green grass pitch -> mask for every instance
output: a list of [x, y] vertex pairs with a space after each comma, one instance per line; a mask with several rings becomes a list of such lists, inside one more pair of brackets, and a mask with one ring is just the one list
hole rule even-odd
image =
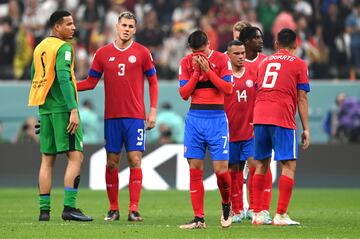
[[[62, 206], [63, 190], [55, 189], [52, 193], [52, 209], [50, 222], [38, 222], [38, 198], [37, 189], [9, 188], [0, 188], [0, 238], [111, 238], [184, 238], [217, 238], [221, 239], [240, 238], [280, 238], [360, 238], [360, 189], [295, 189], [289, 209], [289, 214], [293, 219], [301, 222], [301, 226], [297, 227], [252, 226], [249, 220], [239, 224], [233, 224], [231, 228], [225, 229], [220, 228], [220, 194], [216, 191], [208, 191], [205, 195], [205, 208], [207, 228], [202, 230], [179, 230], [179, 225], [191, 219], [192, 215], [189, 192], [185, 191], [143, 191], [140, 208], [144, 221], [140, 223], [132, 223], [127, 221], [128, 190], [121, 190], [120, 194], [121, 216], [120, 221], [108, 223], [103, 220], [108, 205], [105, 191], [91, 191], [87, 189], [80, 189], [78, 205], [86, 213], [94, 217], [94, 221], [89, 223], [69, 222], [62, 221], [60, 217]], [[275, 210], [278, 192], [274, 190], [271, 211], [272, 216]]]

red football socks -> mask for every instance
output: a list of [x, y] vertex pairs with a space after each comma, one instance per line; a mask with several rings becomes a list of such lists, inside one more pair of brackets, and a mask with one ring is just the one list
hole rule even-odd
[[265, 175], [257, 174], [255, 174], [253, 178], [253, 209], [256, 213], [261, 211], [262, 209], [262, 199], [265, 183]]
[[240, 177], [242, 178], [242, 175], [240, 176], [238, 171], [232, 171], [230, 172], [231, 178], [231, 193], [232, 209], [235, 214], [239, 214], [240, 212], [240, 200], [242, 201], [242, 198], [240, 199], [239, 186], [240, 186], [238, 182]]
[[118, 168], [111, 169], [107, 167], [106, 168], [105, 179], [106, 183], [107, 195], [109, 200], [110, 206], [110, 210], [119, 210], [118, 199], [119, 182], [118, 175]]
[[253, 185], [253, 178], [255, 173], [256, 167], [250, 166], [249, 167], [248, 184], [249, 203], [249, 210], [250, 210], [254, 209], [253, 200], [254, 202]]
[[222, 203], [225, 204], [227, 204], [231, 202], [231, 181], [231, 177], [229, 172], [227, 170], [226, 172], [220, 173], [216, 173], [217, 181], [218, 188], [219, 188], [222, 199]]
[[263, 210], [269, 210], [272, 196], [272, 175], [270, 167], [270, 165], [267, 172], [265, 175], [265, 186], [263, 194], [263, 199], [262, 206]]
[[129, 194], [130, 200], [129, 211], [138, 211], [138, 206], [140, 198], [142, 187], [142, 169], [140, 168], [130, 168], [129, 187]]
[[194, 213], [195, 216], [203, 218], [204, 216], [204, 191], [203, 178], [202, 180], [203, 174], [203, 170], [198, 169], [190, 168], [190, 195], [193, 209]]
[[287, 212], [287, 211], [291, 196], [293, 187], [294, 187], [294, 179], [291, 178], [284, 175], [281, 175], [279, 181], [279, 195], [277, 211], [278, 214], [283, 214]]
[[239, 195], [239, 206], [240, 210], [244, 210], [243, 201], [243, 188], [244, 180], [243, 171], [240, 171], [238, 172], [239, 176], [238, 174], [238, 179], [237, 183], [238, 181]]

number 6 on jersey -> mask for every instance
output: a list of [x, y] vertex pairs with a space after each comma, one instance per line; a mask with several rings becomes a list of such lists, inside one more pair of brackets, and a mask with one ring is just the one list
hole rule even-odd
[[[279, 63], [269, 63], [267, 66], [265, 74], [264, 79], [262, 86], [265, 88], [273, 88], [278, 77], [278, 72], [276, 71], [279, 71], [281, 67], [281, 64]], [[269, 77], [271, 77], [271, 81], [269, 83]], [[272, 68], [275, 68], [273, 71]]]

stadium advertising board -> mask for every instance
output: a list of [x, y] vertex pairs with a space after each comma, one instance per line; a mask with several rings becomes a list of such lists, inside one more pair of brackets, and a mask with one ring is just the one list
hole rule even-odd
[[[348, 145], [311, 145], [308, 151], [300, 150], [296, 176], [296, 187], [337, 187], [360, 188], [360, 174], [357, 172], [360, 167], [360, 161], [357, 160], [360, 154], [360, 148], [358, 144]], [[189, 177], [187, 161], [183, 157], [183, 149], [181, 144], [169, 144], [167, 145], [147, 145], [143, 160], [143, 185], [145, 190], [162, 190], [173, 189], [186, 190], [189, 184]], [[38, 145], [14, 144], [0, 144], [0, 187], [37, 187], [38, 183], [38, 172], [40, 164], [40, 156]], [[105, 168], [105, 151], [102, 145], [88, 145], [84, 147], [85, 157], [81, 173], [81, 187], [89, 187], [96, 190], [100, 190], [105, 189], [105, 182], [104, 178]], [[56, 162], [53, 174], [53, 186], [58, 187], [63, 187], [63, 177], [66, 164], [66, 157], [61, 154]], [[216, 189], [216, 181], [213, 175], [212, 162], [207, 154], [205, 162], [204, 183], [206, 189]], [[119, 172], [120, 178], [119, 182], [121, 188], [126, 187], [128, 181], [129, 171], [125, 153], [123, 153]], [[278, 175], [278, 169], [273, 171], [273, 180], [276, 186]]]

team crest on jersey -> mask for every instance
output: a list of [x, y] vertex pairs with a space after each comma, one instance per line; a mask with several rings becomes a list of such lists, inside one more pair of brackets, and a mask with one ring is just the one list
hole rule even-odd
[[137, 59], [136, 60], [136, 56], [132, 55], [131, 54], [128, 58], [128, 61], [131, 63], [135, 63]]
[[249, 88], [253, 87], [254, 84], [252, 80], [246, 80], [246, 82], [245, 82], [247, 87]]

